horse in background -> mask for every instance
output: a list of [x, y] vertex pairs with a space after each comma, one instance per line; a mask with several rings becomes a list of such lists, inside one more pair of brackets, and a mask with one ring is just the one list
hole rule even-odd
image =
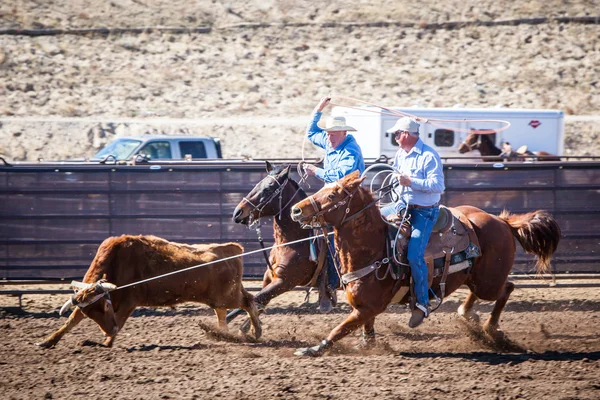
[[[392, 267], [386, 261], [389, 257], [387, 247], [387, 224], [383, 220], [372, 194], [360, 186], [363, 180], [358, 173], [352, 173], [333, 184], [329, 184], [312, 196], [294, 205], [292, 209], [292, 219], [303, 224], [333, 224], [335, 245], [340, 257], [342, 278], [348, 282], [345, 288], [347, 299], [353, 310], [346, 320], [332, 330], [326, 339], [316, 346], [297, 350], [296, 355], [320, 356], [335, 343], [361, 326], [363, 330], [363, 345], [373, 345], [375, 341], [374, 321], [377, 315], [385, 311], [402, 286], [402, 281], [398, 275], [378, 270]], [[472, 309], [478, 299], [495, 302], [492, 313], [483, 327], [484, 332], [494, 340], [502, 339], [499, 329], [500, 316], [515, 285], [506, 280], [515, 260], [515, 236], [526, 252], [534, 254], [539, 258], [536, 265], [538, 274], [547, 271], [551, 257], [560, 241], [560, 229], [553, 217], [543, 210], [515, 216], [504, 212], [497, 217], [472, 206], [455, 207], [472, 225], [480, 246], [480, 256], [476, 258], [469, 272], [450, 273], [445, 283], [445, 293], [450, 294], [465, 283], [471, 291], [458, 310], [459, 315], [468, 320], [475, 320], [477, 316]], [[398, 302], [407, 303], [411, 292], [407, 291]], [[440, 284], [438, 279], [433, 281], [432, 287]]]
[[[240, 224], [251, 225], [256, 222], [262, 217], [273, 217], [273, 225], [275, 245], [281, 245], [303, 239], [309, 238], [312, 234], [312, 230], [304, 229], [291, 219], [290, 207], [308, 196], [290, 176], [290, 166], [275, 168], [266, 160], [267, 176], [260, 181], [243, 199], [236, 207], [233, 214], [233, 221]], [[263, 289], [254, 297], [259, 308], [263, 308], [274, 298], [299, 286], [308, 286], [316, 280], [318, 263], [310, 258], [310, 241], [307, 240], [294, 244], [273, 248], [270, 253], [268, 266], [263, 278]], [[320, 290], [320, 310], [325, 313], [331, 309], [331, 302], [324, 298], [324, 293]], [[232, 320], [243, 311], [235, 310], [228, 314], [227, 323]]]
[[527, 146], [522, 146], [515, 151], [511, 148], [509, 143], [505, 141], [503, 149], [496, 147], [489, 134], [478, 134], [473, 132], [468, 135], [463, 142], [459, 145], [458, 150], [459, 154], [464, 154], [476, 150], [480, 152], [481, 156], [499, 156], [497, 157], [483, 159], [486, 161], [497, 162], [502, 161], [560, 161], [560, 157], [543, 151], [533, 152], [527, 150]]

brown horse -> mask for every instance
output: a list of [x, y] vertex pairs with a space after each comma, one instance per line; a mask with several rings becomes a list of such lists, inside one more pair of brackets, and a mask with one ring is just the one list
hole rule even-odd
[[484, 134], [470, 133], [460, 145], [458, 148], [458, 152], [462, 154], [476, 150], [478, 150], [482, 156], [499, 156], [497, 157], [483, 159], [486, 161], [533, 161], [560, 161], [560, 157], [557, 156], [544, 151], [533, 152], [526, 150], [523, 152], [512, 151], [505, 153], [494, 144], [489, 134]]
[[[479, 240], [481, 256], [476, 258], [470, 273], [455, 273], [447, 276], [445, 293], [449, 294], [465, 283], [471, 291], [458, 310], [459, 314], [468, 319], [474, 316], [472, 308], [477, 299], [496, 302], [491, 315], [484, 326], [484, 332], [492, 338], [498, 337], [499, 317], [515, 285], [506, 279], [513, 265], [515, 250], [514, 236], [526, 251], [538, 256], [537, 269], [540, 273], [547, 270], [550, 258], [560, 241], [560, 228], [554, 219], [543, 210], [520, 215], [511, 215], [504, 211], [498, 218], [472, 206], [459, 206], [458, 210], [470, 221]], [[328, 185], [312, 196], [296, 204], [292, 209], [292, 219], [309, 225], [313, 221], [330, 224], [334, 226], [335, 244], [341, 261], [342, 275], [371, 266], [375, 269], [385, 265], [382, 261], [387, 257], [386, 240], [387, 225], [382, 219], [378, 207], [374, 206], [374, 199], [370, 192], [360, 186], [364, 178], [359, 178], [358, 173], [352, 173], [334, 184]], [[297, 355], [321, 355], [336, 342], [361, 326], [368, 345], [374, 344], [374, 327], [375, 317], [386, 309], [400, 287], [395, 276], [381, 272], [368, 274], [347, 284], [346, 295], [353, 311], [344, 322], [331, 331], [328, 337], [317, 346], [298, 350]], [[404, 295], [400, 302], [408, 303], [408, 295]]]
[[[290, 167], [282, 168], [274, 168], [267, 160], [266, 165], [268, 175], [257, 184], [236, 207], [233, 214], [234, 222], [247, 225], [257, 222], [261, 217], [273, 216], [273, 225], [275, 245], [281, 245], [310, 237], [313, 231], [304, 229], [292, 220], [290, 214], [291, 206], [306, 198], [306, 194], [290, 176]], [[309, 285], [316, 271], [317, 263], [310, 258], [310, 244], [308, 239], [291, 245], [273, 248], [270, 253], [269, 264], [263, 279], [263, 288], [255, 297], [255, 301], [260, 308], [264, 308], [273, 298], [300, 285]], [[228, 323], [244, 310], [234, 310], [227, 317]]]
[[[458, 153], [463, 154], [474, 150], [478, 150], [482, 156], [500, 156], [503, 151], [496, 147], [491, 138], [489, 134], [484, 134], [470, 133], [460, 145], [458, 148]], [[484, 161], [503, 161], [503, 157], [486, 158]]]

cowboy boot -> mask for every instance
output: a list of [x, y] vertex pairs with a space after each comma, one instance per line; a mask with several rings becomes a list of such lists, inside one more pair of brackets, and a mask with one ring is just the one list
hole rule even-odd
[[428, 307], [422, 305], [417, 303], [412, 311], [411, 317], [408, 324], [410, 328], [415, 328], [419, 326], [423, 321], [424, 319], [428, 317], [429, 312]]

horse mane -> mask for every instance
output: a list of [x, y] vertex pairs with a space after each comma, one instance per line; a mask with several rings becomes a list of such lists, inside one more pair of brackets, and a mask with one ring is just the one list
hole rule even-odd
[[[308, 197], [306, 193], [300, 185], [288, 174], [288, 182], [291, 183], [295, 191], [297, 191], [301, 198], [303, 199], [307, 197]], [[278, 165], [280, 166], [275, 166], [272, 170], [268, 172], [268, 175], [275, 177], [276, 177], [290, 165]]]
[[[497, 147], [496, 146], [490, 137], [490, 135], [484, 134], [482, 135], [481, 136], [481, 140], [489, 145], [490, 149], [493, 153], [489, 155], [498, 155], [502, 153], [502, 150]], [[481, 146], [480, 148], [480, 153], [481, 151]]]
[[[359, 186], [358, 190], [359, 192], [359, 196], [364, 202], [363, 206], [367, 206], [367, 205], [372, 203], [375, 199], [374, 195], [369, 189], [365, 187]], [[381, 213], [379, 207], [376, 205], [374, 205], [365, 210], [365, 213], [373, 213], [369, 217], [376, 221], [381, 221]]]

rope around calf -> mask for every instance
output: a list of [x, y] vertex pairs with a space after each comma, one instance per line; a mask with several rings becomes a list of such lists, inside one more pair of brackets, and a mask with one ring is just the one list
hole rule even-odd
[[[238, 255], [224, 258], [213, 261], [206, 263], [197, 265], [179, 270], [174, 271], [154, 277], [131, 283], [118, 287], [110, 291], [115, 291], [144, 283], [158, 279], [166, 277], [198, 268], [203, 267], [220, 262], [229, 260], [253, 254], [264, 251], [297, 243], [326, 236], [322, 234], [301, 239], [286, 243], [276, 245], [262, 249], [255, 250]], [[327, 234], [332, 235], [333, 231]]]

